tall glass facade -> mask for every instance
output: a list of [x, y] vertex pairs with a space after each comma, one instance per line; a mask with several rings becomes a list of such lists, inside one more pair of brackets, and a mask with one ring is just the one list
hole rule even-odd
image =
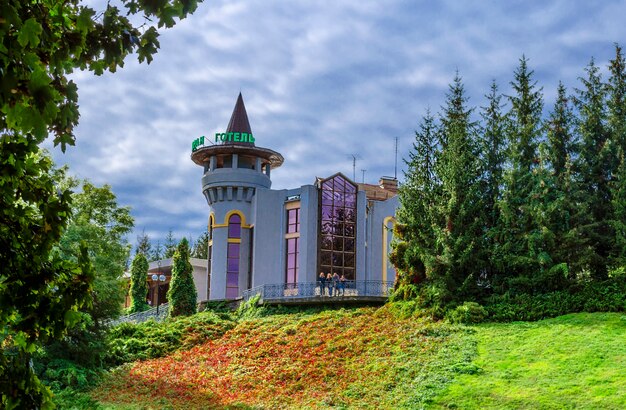
[[239, 297], [239, 269], [240, 249], [241, 227], [241, 216], [234, 214], [230, 216], [228, 224], [228, 235], [227, 258], [226, 287], [226, 298], [229, 299]]
[[356, 279], [355, 267], [356, 246], [357, 186], [342, 176], [338, 175], [322, 181], [320, 188], [319, 218], [320, 222], [319, 249], [319, 271], [336, 273], [340, 275], [344, 274], [348, 280]]

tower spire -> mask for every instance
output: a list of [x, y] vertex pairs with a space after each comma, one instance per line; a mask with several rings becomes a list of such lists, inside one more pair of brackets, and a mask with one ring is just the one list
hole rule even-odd
[[241, 92], [240, 92], [237, 99], [236, 103], [227, 128], [226, 133], [243, 133], [252, 134], [250, 125]]

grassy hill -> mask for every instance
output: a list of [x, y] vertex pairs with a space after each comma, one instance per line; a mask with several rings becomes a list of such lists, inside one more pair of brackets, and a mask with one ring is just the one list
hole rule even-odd
[[534, 323], [488, 324], [469, 327], [457, 326], [401, 314], [401, 305], [388, 305], [384, 307], [277, 314], [242, 320], [222, 335], [208, 336], [205, 342], [162, 358], [139, 361], [122, 366], [109, 374], [104, 382], [90, 394], [106, 408], [116, 409], [297, 408], [615, 408], [626, 408], [626, 377], [622, 373], [626, 366], [626, 316], [619, 314], [576, 314]]

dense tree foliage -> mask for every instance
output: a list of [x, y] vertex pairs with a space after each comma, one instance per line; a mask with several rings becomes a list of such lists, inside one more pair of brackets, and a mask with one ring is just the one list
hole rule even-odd
[[[195, 9], [199, 0], [174, 0], [150, 1], [122, 0], [119, 6], [103, 2], [101, 12], [82, 4], [81, 0], [42, 0], [36, 1], [6, 0], [0, 3], [0, 238], [3, 251], [0, 263], [0, 319], [2, 356], [0, 360], [0, 389], [2, 408], [37, 408], [50, 406], [50, 395], [34, 375], [29, 358], [36, 345], [49, 339], [62, 337], [66, 329], [79, 319], [78, 309], [88, 305], [92, 273], [86, 248], [76, 262], [62, 260], [52, 249], [59, 240], [70, 215], [70, 191], [55, 188], [51, 161], [40, 153], [39, 144], [50, 135], [55, 143], [64, 150], [75, 142], [74, 129], [79, 119], [77, 86], [66, 77], [76, 69], [89, 70], [99, 75], [106, 71], [115, 72], [129, 54], [136, 51], [140, 61], [150, 62], [159, 47], [157, 27], [171, 27], [177, 18], [182, 18]], [[144, 18], [145, 23], [137, 28], [130, 19], [134, 17]]]
[[407, 161], [406, 183], [400, 188], [400, 203], [392, 260], [398, 271], [396, 298], [417, 298], [420, 305], [431, 309], [438, 314], [469, 301], [485, 302], [558, 291], [602, 288], [584, 285], [590, 281], [595, 283], [624, 274], [626, 247], [626, 167], [624, 160], [626, 145], [626, 77], [624, 59], [620, 47], [615, 45], [615, 57], [610, 63], [608, 81], [604, 81], [593, 59], [587, 67], [579, 88], [569, 97], [563, 84], [558, 85], [554, 107], [545, 114], [542, 88], [538, 87], [526, 58], [522, 57], [511, 84], [511, 94], [503, 97], [494, 82], [486, 97], [489, 104], [480, 111], [480, 122], [473, 123], [473, 108], [467, 107], [460, 78], [455, 76], [438, 121], [428, 112], [422, 121]]
[[122, 278], [131, 247], [124, 237], [132, 230], [133, 222], [129, 208], [118, 206], [116, 198], [107, 184], [99, 188], [88, 181], [81, 181], [63, 177], [58, 185], [74, 189], [81, 187], [78, 192], [72, 194], [72, 215], [55, 251], [65, 260], [77, 260], [81, 243], [87, 245], [89, 258], [94, 268], [95, 275], [91, 294], [93, 303], [79, 310], [81, 314], [81, 322], [69, 330], [63, 339], [53, 341], [45, 345], [34, 358], [34, 364], [42, 380], [58, 392], [68, 387], [77, 388], [85, 387], [94, 380], [102, 366], [104, 355], [107, 350], [105, 341], [106, 321], [120, 314], [126, 292], [125, 283]]
[[193, 268], [189, 260], [190, 256], [189, 244], [185, 237], [179, 243], [173, 257], [172, 270], [172, 276], [167, 296], [170, 306], [169, 314], [172, 316], [190, 315], [196, 313], [197, 307], [197, 293], [193, 279]]

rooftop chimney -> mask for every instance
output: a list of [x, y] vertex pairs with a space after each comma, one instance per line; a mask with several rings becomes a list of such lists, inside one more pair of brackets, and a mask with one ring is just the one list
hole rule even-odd
[[396, 178], [384, 176], [382, 178], [381, 176], [379, 183], [380, 187], [387, 191], [395, 193], [397, 193], [398, 189], [398, 182]]

